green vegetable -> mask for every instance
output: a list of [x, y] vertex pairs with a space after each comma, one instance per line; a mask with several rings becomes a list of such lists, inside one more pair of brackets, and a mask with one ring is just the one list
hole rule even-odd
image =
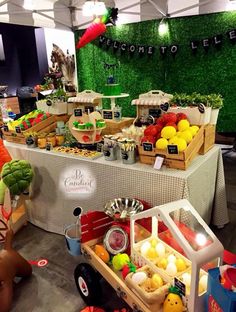
[[[2, 174], [2, 182], [9, 188], [11, 196], [12, 195], [19, 195], [26, 190], [29, 186], [33, 178], [33, 171], [28, 161], [24, 160], [13, 160], [3, 165], [1, 176]], [[0, 201], [1, 199], [1, 184], [0, 186]]]

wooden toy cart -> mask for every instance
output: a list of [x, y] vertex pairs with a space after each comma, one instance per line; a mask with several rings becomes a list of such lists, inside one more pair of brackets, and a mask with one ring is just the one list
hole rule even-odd
[[[131, 217], [130, 224], [130, 235], [131, 257], [132, 261], [142, 267], [147, 265], [155, 272], [162, 276], [166, 276], [168, 283], [176, 285], [176, 280], [181, 282], [182, 272], [179, 275], [171, 276], [155, 265], [140, 253], [140, 248], [142, 243], [154, 238], [166, 246], [169, 254], [174, 253], [177, 257], [181, 257], [187, 261], [188, 265], [186, 270], [190, 273], [191, 279], [191, 284], [189, 289], [189, 293], [184, 295], [183, 300], [189, 312], [204, 312], [204, 301], [206, 290], [202, 293], [198, 293], [198, 286], [199, 280], [202, 275], [207, 275], [207, 270], [211, 267], [220, 265], [223, 254], [223, 247], [213, 233], [187, 200], [180, 200], [174, 202], [153, 208], [139, 213]], [[79, 292], [84, 301], [89, 305], [96, 305], [102, 297], [101, 288], [99, 281], [99, 277], [96, 271], [114, 288], [116, 292], [134, 311], [157, 312], [162, 312], [162, 305], [158, 302], [151, 302], [145, 301], [135, 287], [128, 287], [128, 275], [125, 282], [119, 272], [113, 271], [113, 269], [101, 260], [94, 252], [94, 246], [98, 243], [102, 243], [104, 234], [112, 226], [114, 221], [102, 212], [91, 212], [81, 217], [82, 225], [82, 242], [81, 249], [88, 263], [81, 263], [76, 267], [74, 275], [76, 284]], [[136, 231], [134, 229], [137, 224], [144, 234], [142, 239], [136, 240], [134, 236]]]
[[97, 272], [113, 287], [119, 297], [125, 301], [130, 306], [133, 311], [140, 312], [161, 312], [161, 310], [157, 310], [157, 305], [149, 305], [141, 300], [139, 295], [131, 290], [124, 281], [120, 272], [116, 272], [96, 255], [93, 248], [97, 243], [102, 243], [103, 237], [106, 231], [112, 226], [113, 220], [103, 212], [91, 212], [81, 217], [82, 229], [82, 242], [81, 249], [84, 256], [88, 263], [80, 263], [76, 268], [74, 274], [76, 285], [81, 296], [88, 305], [97, 305], [102, 296], [102, 291], [100, 283], [100, 278]]

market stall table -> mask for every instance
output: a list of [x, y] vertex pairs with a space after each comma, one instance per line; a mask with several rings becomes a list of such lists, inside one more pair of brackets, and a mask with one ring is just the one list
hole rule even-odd
[[113, 198], [124, 197], [138, 198], [147, 201], [153, 206], [159, 205], [184, 198], [188, 199], [205, 221], [220, 227], [229, 222], [226, 200], [224, 175], [222, 157], [220, 149], [217, 145], [206, 154], [195, 158], [187, 171], [164, 168], [155, 171], [151, 166], [139, 163], [131, 165], [124, 165], [121, 160], [113, 161], [107, 161], [102, 157], [94, 160], [80, 159], [76, 156], [37, 149], [30, 149], [23, 145], [5, 142], [10, 153], [15, 158], [28, 160], [35, 169], [35, 179], [32, 189], [31, 200], [27, 204], [30, 222], [46, 230], [62, 234], [66, 226], [74, 222], [73, 211], [75, 207], [80, 206], [86, 211], [91, 210], [103, 210], [106, 202]]

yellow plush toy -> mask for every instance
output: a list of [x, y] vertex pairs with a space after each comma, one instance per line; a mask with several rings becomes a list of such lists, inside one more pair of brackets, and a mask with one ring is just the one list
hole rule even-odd
[[169, 293], [166, 298], [163, 305], [163, 312], [183, 312], [184, 310], [184, 305], [183, 305], [181, 297], [177, 288], [172, 286], [169, 290]]

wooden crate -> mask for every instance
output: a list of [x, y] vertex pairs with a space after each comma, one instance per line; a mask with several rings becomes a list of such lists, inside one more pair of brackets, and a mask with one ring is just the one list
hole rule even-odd
[[135, 118], [122, 118], [122, 120], [121, 121], [117, 121], [106, 119], [106, 127], [102, 132], [103, 136], [105, 134], [115, 134], [122, 131], [122, 129], [128, 127], [133, 123], [134, 119]]
[[160, 150], [154, 148], [153, 151], [144, 151], [143, 147], [139, 145], [139, 156], [140, 162], [152, 165], [155, 163], [155, 159], [157, 155], [164, 157], [164, 163], [167, 167], [177, 169], [186, 170], [190, 164], [191, 162], [198, 153], [204, 141], [204, 126], [201, 126], [198, 132], [188, 146], [185, 151], [181, 152], [178, 154], [169, 154], [168, 151]]
[[215, 144], [216, 126], [214, 125], [209, 124], [204, 127], [204, 142], [199, 152], [199, 154], [203, 155], [207, 153], [214, 145]]
[[58, 116], [54, 115], [50, 117], [37, 124], [26, 130], [19, 133], [15, 133], [17, 132], [11, 130], [7, 131], [3, 131], [4, 136], [5, 140], [11, 142], [21, 144], [25, 144], [25, 136], [30, 132], [36, 132], [41, 133], [43, 132], [48, 133], [52, 131], [56, 128], [56, 122], [61, 120], [65, 122], [67, 122], [70, 116], [66, 115], [62, 115]]

